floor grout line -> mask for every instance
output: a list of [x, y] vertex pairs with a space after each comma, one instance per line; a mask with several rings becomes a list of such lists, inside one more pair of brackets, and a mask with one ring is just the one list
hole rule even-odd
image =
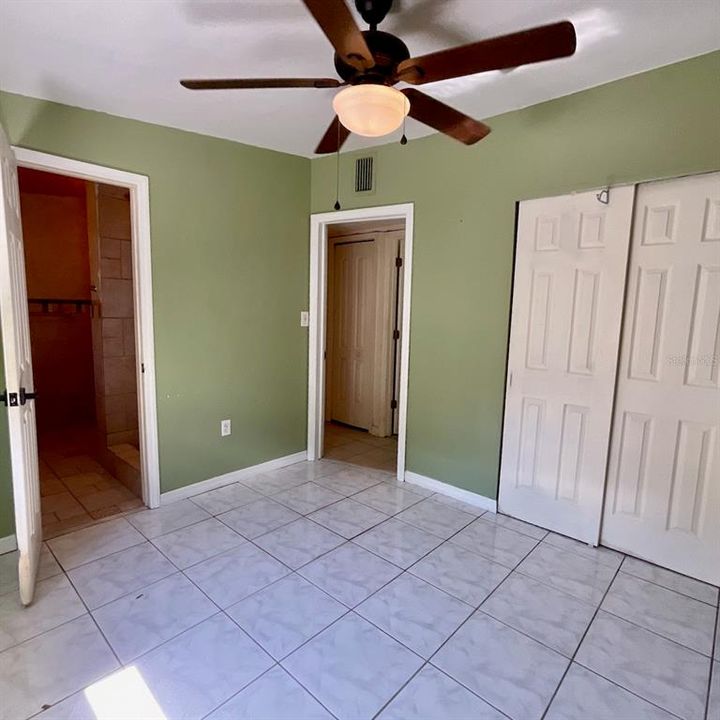
[[716, 679], [720, 684], [720, 661], [715, 660], [715, 651], [720, 643], [720, 639], [718, 629], [720, 622], [720, 604], [716, 607], [715, 618], [715, 624], [713, 630], [713, 642], [711, 646], [710, 667], [708, 681], [708, 686], [706, 695], [705, 712], [705, 720], [712, 720], [709, 715], [710, 711], [710, 702], [715, 664], [718, 661], [718, 676]]
[[574, 651], [564, 672], [561, 677], [542, 714], [541, 720], [544, 720], [556, 696], [566, 677], [569, 670], [574, 662], [578, 652], [583, 644], [588, 633], [598, 615], [600, 608], [606, 597], [620, 570], [621, 563], [619, 563], [617, 568], [593, 614]]

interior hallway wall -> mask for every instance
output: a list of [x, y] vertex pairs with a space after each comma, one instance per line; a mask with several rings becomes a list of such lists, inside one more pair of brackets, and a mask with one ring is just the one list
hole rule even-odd
[[[299, 326], [299, 312], [307, 307], [310, 163], [307, 159], [209, 137], [2, 92], [0, 96], [0, 120], [16, 145], [150, 176], [150, 188], [154, 307], [161, 488], [165, 491], [306, 449], [307, 330]], [[0, 413], [0, 538], [12, 532], [11, 480], [5, 408]], [[232, 418], [233, 435], [220, 438], [220, 421]]]
[[[513, 261], [515, 205], [521, 199], [559, 195], [590, 188], [720, 169], [720, 52], [716, 52], [486, 120], [493, 133], [470, 148], [437, 134], [401, 146], [399, 142], [375, 148], [376, 192], [365, 196], [353, 193], [353, 163], [361, 153], [342, 153], [340, 201], [344, 209], [408, 202], [414, 202], [413, 296], [408, 409], [407, 469], [495, 499], [497, 491]], [[335, 201], [335, 156], [312, 160], [312, 212], [330, 211]]]

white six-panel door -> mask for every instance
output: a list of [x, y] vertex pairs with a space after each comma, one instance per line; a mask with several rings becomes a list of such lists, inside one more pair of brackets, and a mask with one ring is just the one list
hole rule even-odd
[[599, 202], [595, 192], [521, 202], [519, 215], [499, 500], [500, 511], [593, 544], [598, 543], [609, 441], [634, 188], [625, 187], [610, 190], [608, 205]]
[[716, 173], [642, 185], [638, 187], [613, 432], [602, 534], [603, 543], [711, 583], [720, 584], [720, 407], [719, 357], [720, 353], [720, 174]]
[[21, 391], [32, 392], [34, 388], [30, 341], [24, 255], [17, 173], [15, 158], [4, 131], [0, 125], [0, 315], [2, 323], [3, 347], [7, 392], [15, 395], [7, 408], [10, 443], [16, 534], [19, 556], [19, 581], [21, 600], [27, 606], [33, 598], [42, 538], [40, 494], [36, 430], [35, 405], [33, 400], [24, 400]]
[[342, 242], [334, 244], [334, 282], [332, 347], [332, 381], [331, 418], [364, 429], [369, 429], [373, 419], [373, 384], [376, 316], [377, 250], [374, 240], [359, 242]]

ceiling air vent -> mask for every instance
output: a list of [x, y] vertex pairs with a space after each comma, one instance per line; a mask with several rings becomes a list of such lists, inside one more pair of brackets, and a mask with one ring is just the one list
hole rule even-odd
[[374, 159], [372, 156], [357, 158], [355, 165], [355, 192], [371, 192], [374, 188]]

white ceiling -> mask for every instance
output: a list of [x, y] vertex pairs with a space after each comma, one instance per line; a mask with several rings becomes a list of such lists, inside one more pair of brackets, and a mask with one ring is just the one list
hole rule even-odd
[[[0, 89], [302, 155], [309, 156], [332, 118], [331, 100], [335, 90], [304, 89], [191, 92], [177, 85], [181, 77], [335, 76], [330, 45], [300, 0], [0, 0]], [[578, 33], [578, 50], [574, 57], [503, 72], [495, 72], [423, 86], [425, 91], [480, 119], [563, 95], [720, 48], [720, 13], [716, 0], [395, 0], [395, 7], [380, 28], [401, 36], [414, 55], [567, 18], [574, 22]], [[409, 120], [406, 134], [411, 138], [430, 134], [431, 129]], [[344, 148], [351, 149], [372, 143], [353, 136]]]

